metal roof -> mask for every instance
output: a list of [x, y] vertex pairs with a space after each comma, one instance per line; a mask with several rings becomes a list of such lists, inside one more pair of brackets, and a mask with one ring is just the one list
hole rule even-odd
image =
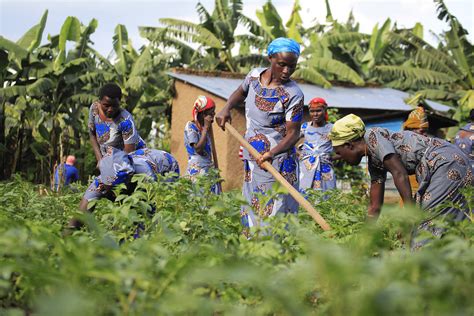
[[[357, 87], [334, 87], [327, 89], [315, 85], [304, 83], [299, 85], [304, 94], [306, 102], [310, 100], [314, 97], [321, 97], [325, 99], [331, 107], [340, 108], [368, 109], [377, 110], [405, 111], [409, 111], [414, 108], [403, 101], [410, 95], [405, 92], [389, 88]], [[242, 83], [242, 79], [238, 79], [177, 73], [167, 73], [172, 77], [202, 89], [227, 100], [237, 87]], [[433, 101], [427, 101], [434, 111], [445, 112], [450, 111], [450, 107]]]

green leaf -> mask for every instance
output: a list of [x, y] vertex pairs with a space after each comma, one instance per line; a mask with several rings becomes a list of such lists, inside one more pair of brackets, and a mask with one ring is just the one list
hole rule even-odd
[[313, 68], [305, 68], [301, 67], [294, 72], [294, 77], [299, 78], [314, 84], [317, 85], [321, 86], [325, 88], [329, 88], [332, 86], [331, 84], [323, 75]]
[[412, 33], [416, 36], [421, 39], [423, 39], [423, 26], [422, 24], [417, 22], [413, 28]]
[[31, 52], [39, 46], [41, 42], [43, 33], [46, 24], [48, 13], [47, 9], [43, 14], [39, 23], [27, 31], [17, 42], [17, 44], [25, 49], [29, 52]]
[[123, 24], [118, 24], [115, 29], [115, 33], [113, 37], [113, 47], [116, 54], [116, 67], [119, 73], [124, 76], [127, 72], [127, 63], [125, 55], [125, 51], [124, 47], [128, 45], [128, 33], [126, 28]]
[[374, 69], [375, 72], [380, 74], [385, 79], [389, 78], [393, 79], [395, 78], [399, 81], [409, 80], [412, 82], [427, 84], [436, 84], [451, 83], [456, 81], [456, 79], [444, 73], [439, 72], [426, 69], [407, 66], [396, 66], [383, 65], [379, 66], [375, 66]]
[[75, 50], [75, 56], [73, 57], [78, 58], [83, 57], [87, 47], [90, 41], [90, 37], [95, 31], [98, 25], [98, 21], [96, 19], [92, 19], [89, 23], [87, 27], [85, 29], [81, 34], [80, 38], [77, 43]]
[[166, 32], [170, 35], [182, 40], [190, 42], [196, 42], [209, 47], [219, 49], [223, 48], [221, 40], [214, 34], [205, 28], [201, 26], [194, 23], [180, 20], [167, 18], [165, 19], [161, 18], [159, 21], [167, 26]]
[[28, 55], [28, 51], [19, 45], [7, 39], [0, 35], [0, 49], [4, 50], [8, 52], [8, 59], [11, 60], [15, 60], [17, 64], [20, 68], [21, 66], [21, 60], [25, 59]]
[[282, 20], [278, 12], [271, 2], [272, 1], [268, 1], [262, 6], [263, 11], [259, 10], [256, 11], [256, 15], [260, 22], [263, 29], [265, 29], [267, 33], [271, 34], [273, 38], [286, 37], [286, 32], [284, 28]]
[[55, 69], [58, 70], [60, 65], [64, 64], [66, 57], [66, 41], [73, 41], [77, 42], [80, 38], [81, 32], [81, 23], [76, 17], [68, 16], [65, 21], [61, 28], [58, 45], [59, 50], [59, 54], [55, 62]]
[[27, 90], [28, 95], [33, 96], [40, 96], [45, 95], [48, 91], [52, 89], [56, 86], [54, 82], [51, 79], [47, 78], [40, 78], [33, 83], [27, 86]]
[[322, 57], [323, 58], [315, 57], [304, 63], [309, 67], [313, 69], [313, 67], [321, 71], [332, 74], [336, 76], [338, 80], [347, 81], [351, 82], [359, 86], [364, 85], [364, 81], [355, 71], [345, 64], [335, 59]]
[[298, 42], [302, 44], [303, 40], [299, 31], [299, 29], [302, 25], [302, 19], [299, 13], [301, 9], [300, 5], [299, 4], [299, 0], [295, 0], [293, 7], [292, 12], [288, 21], [286, 24], [287, 30], [287, 35], [288, 37], [293, 39]]
[[49, 131], [48, 131], [44, 125], [40, 125], [38, 126], [38, 130], [39, 134], [43, 137], [43, 139], [49, 142], [51, 139]]

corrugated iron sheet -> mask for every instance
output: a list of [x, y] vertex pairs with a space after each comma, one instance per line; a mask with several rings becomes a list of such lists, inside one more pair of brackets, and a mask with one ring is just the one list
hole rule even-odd
[[[409, 111], [413, 109], [410, 105], [407, 105], [404, 101], [409, 95], [405, 92], [389, 88], [351, 87], [334, 87], [327, 89], [309, 84], [298, 84], [304, 94], [306, 103], [314, 97], [321, 97], [325, 99], [331, 107], [340, 108], [350, 108], [380, 110], [401, 111]], [[228, 78], [199, 76], [189, 74], [167, 73], [172, 77], [207, 91], [225, 99], [228, 99], [234, 90], [242, 83], [242, 79], [234, 79]], [[447, 106], [433, 101], [428, 101], [428, 103], [435, 111], [446, 112], [451, 108]]]

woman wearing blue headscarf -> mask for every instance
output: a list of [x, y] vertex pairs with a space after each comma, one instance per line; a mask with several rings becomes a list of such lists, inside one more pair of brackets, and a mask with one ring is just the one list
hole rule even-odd
[[252, 207], [244, 206], [241, 211], [242, 222], [245, 227], [262, 226], [261, 219], [281, 213], [296, 213], [298, 208], [296, 201], [289, 195], [285, 195], [277, 199], [270, 200], [265, 206], [261, 207], [258, 198], [258, 193], [266, 193], [276, 180], [260, 166], [266, 161], [270, 162], [292, 185], [298, 188], [298, 175], [296, 155], [294, 145], [298, 141], [303, 113], [304, 95], [296, 83], [289, 78], [295, 70], [300, 52], [299, 44], [292, 39], [284, 38], [278, 38], [271, 42], [268, 48], [268, 58], [270, 62], [270, 68], [254, 68], [246, 77], [242, 84], [233, 92], [223, 110], [217, 114], [216, 119], [219, 126], [224, 129], [225, 123], [231, 121], [231, 110], [245, 102], [245, 109], [247, 125], [245, 136], [246, 140], [263, 156], [256, 161], [245, 149], [243, 153], [245, 175], [243, 189], [243, 193], [248, 202]]

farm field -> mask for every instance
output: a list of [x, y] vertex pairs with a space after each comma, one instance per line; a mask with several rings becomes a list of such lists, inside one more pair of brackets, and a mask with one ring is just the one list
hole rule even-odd
[[247, 240], [241, 233], [239, 207], [243, 200], [236, 191], [217, 196], [205, 193], [210, 185], [204, 178], [199, 186], [193, 186], [189, 181], [146, 183], [139, 180], [139, 189], [131, 196], [120, 195], [115, 203], [101, 199], [93, 216], [83, 218], [88, 227], [69, 235], [63, 233], [69, 218], [75, 214], [82, 193], [64, 192], [59, 195], [20, 179], [0, 184], [0, 306], [2, 315], [167, 315], [171, 314], [294, 315], [467, 315], [474, 313], [474, 276], [473, 225], [466, 222], [448, 229], [446, 236], [415, 252], [409, 250], [408, 241], [413, 224], [418, 220], [416, 211], [386, 208], [376, 223], [365, 222], [366, 202], [360, 193], [332, 192], [324, 199], [314, 193], [309, 198], [334, 229], [324, 233], [303, 210], [296, 216], [272, 218], [271, 230], [254, 232], [253, 238]]

